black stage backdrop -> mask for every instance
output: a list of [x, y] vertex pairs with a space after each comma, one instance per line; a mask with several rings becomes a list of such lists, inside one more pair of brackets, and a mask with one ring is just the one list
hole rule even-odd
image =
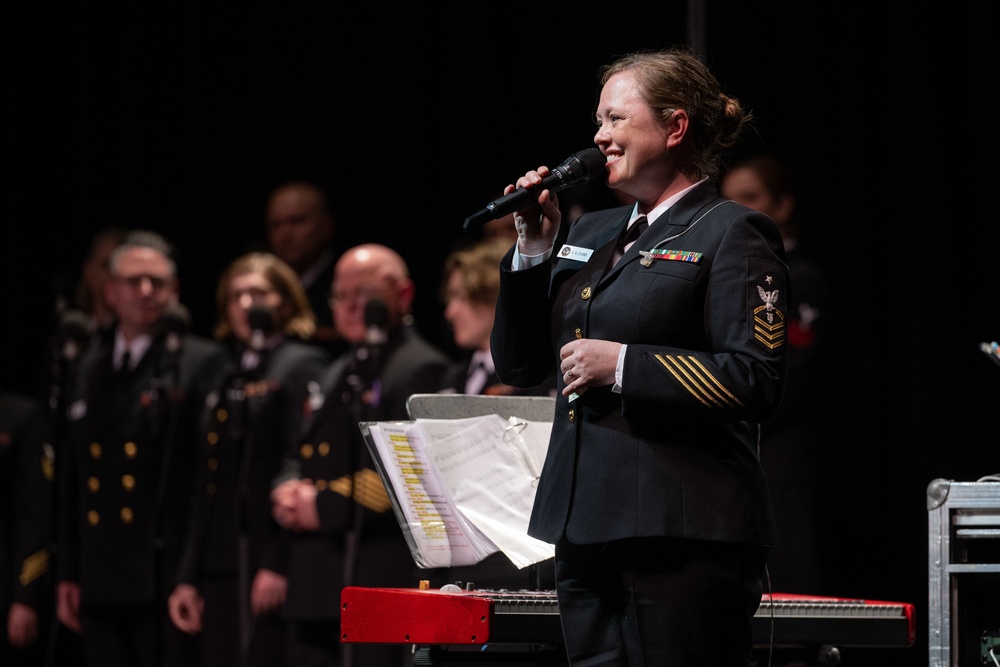
[[[442, 259], [455, 245], [470, 240], [461, 223], [528, 168], [557, 162], [592, 143], [597, 68], [620, 52], [689, 42], [687, 4], [667, 1], [653, 5], [608, 5], [460, 3], [352, 6], [349, 12], [328, 3], [276, 8], [65, 9], [4, 6], [2, 24], [4, 109], [3, 354], [0, 384], [37, 393], [56, 296], [70, 288], [91, 234], [110, 224], [162, 231], [179, 245], [183, 300], [193, 312], [193, 329], [206, 334], [212, 325], [214, 283], [229, 260], [262, 242], [262, 212], [268, 190], [289, 177], [313, 179], [331, 191], [343, 246], [370, 240], [393, 246], [408, 259], [418, 286], [417, 323], [430, 338], [451, 349], [437, 297]], [[968, 482], [1000, 470], [997, 430], [1000, 368], [979, 351], [979, 343], [999, 338], [996, 190], [998, 48], [986, 4], [930, 13], [859, 3], [785, 3], [703, 3], [703, 53], [726, 88], [756, 113], [755, 130], [735, 154], [767, 150], [784, 156], [795, 170], [806, 243], [832, 274], [840, 316], [838, 365], [829, 379], [835, 415], [828, 428], [839, 436], [829, 474], [836, 511], [817, 519], [827, 527], [841, 595], [918, 604], [918, 647], [890, 658], [893, 664], [926, 664], [928, 579], [925, 486], [937, 476]]]

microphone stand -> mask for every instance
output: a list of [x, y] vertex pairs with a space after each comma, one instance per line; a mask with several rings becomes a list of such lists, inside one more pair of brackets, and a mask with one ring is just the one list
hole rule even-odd
[[252, 617], [250, 609], [250, 590], [248, 529], [245, 502], [248, 468], [251, 457], [250, 452], [250, 419], [246, 388], [250, 380], [249, 373], [239, 366], [227, 388], [227, 403], [230, 410], [230, 418], [228, 424], [230, 437], [240, 454], [240, 467], [235, 507], [238, 525], [237, 534], [237, 579], [238, 587], [240, 643], [240, 665], [249, 665], [249, 658], [252, 630]]
[[[383, 301], [372, 300], [365, 306], [365, 320], [368, 327], [365, 341], [354, 348], [350, 365], [346, 371], [346, 379], [349, 389], [350, 401], [348, 412], [350, 420], [348, 437], [351, 456], [351, 491], [354, 502], [354, 519], [345, 539], [344, 586], [354, 586], [363, 531], [365, 507], [355, 498], [355, 477], [365, 463], [369, 462], [369, 457], [358, 426], [361, 422], [374, 420], [377, 416], [381, 392], [381, 352], [387, 338], [384, 327], [388, 319], [388, 312]], [[352, 644], [346, 643], [341, 645], [342, 667], [353, 667], [355, 663]]]
[[237, 537], [237, 566], [238, 572], [240, 641], [241, 665], [249, 665], [254, 625], [250, 596], [251, 582], [251, 568], [249, 548], [249, 526], [247, 490], [250, 476], [250, 467], [253, 457], [253, 413], [246, 390], [248, 385], [259, 377], [267, 349], [265, 331], [273, 327], [274, 317], [268, 308], [254, 306], [248, 316], [252, 329], [249, 349], [258, 355], [256, 365], [250, 369], [244, 369], [240, 359], [228, 397], [234, 421], [229, 424], [231, 437], [240, 455], [240, 466], [236, 496], [236, 506], [238, 526]]
[[[48, 403], [52, 442], [56, 449], [53, 485], [56, 499], [64, 499], [72, 492], [70, 477], [66, 471], [66, 464], [69, 458], [68, 426], [68, 410], [74, 400], [80, 361], [89, 343], [90, 334], [85, 315], [79, 311], [61, 309], [58, 333], [52, 336], [50, 355], [50, 381]], [[79, 641], [79, 637], [62, 625], [56, 614], [51, 613], [49, 637], [43, 659], [44, 667], [51, 667], [60, 660], [61, 646], [68, 641]], [[54, 506], [52, 521], [52, 540], [49, 550], [55, 560], [61, 558], [59, 536], [62, 517], [58, 501]]]
[[251, 569], [249, 543], [250, 524], [248, 514], [247, 490], [249, 483], [253, 444], [253, 415], [247, 392], [248, 385], [259, 377], [267, 349], [267, 335], [275, 329], [277, 317], [272, 308], [263, 304], [253, 304], [246, 313], [251, 332], [248, 349], [257, 355], [253, 368], [243, 368], [242, 358], [237, 360], [237, 368], [227, 394], [227, 401], [231, 406], [230, 436], [240, 455], [240, 466], [236, 489], [237, 535], [237, 576], [239, 607], [240, 651], [241, 665], [249, 665], [254, 625], [250, 599], [251, 579]]
[[367, 410], [365, 403], [366, 386], [370, 383], [365, 382], [361, 367], [370, 357], [368, 347], [361, 343], [351, 351], [352, 357], [351, 362], [346, 370], [346, 381], [349, 389], [347, 411], [349, 420], [347, 436], [350, 455], [351, 495], [354, 504], [354, 519], [345, 541], [345, 558], [344, 581], [345, 586], [353, 585], [356, 574], [356, 568], [365, 508], [356, 500], [355, 477], [363, 465], [365, 458], [354, 432], [358, 423], [366, 420]]
[[[354, 504], [354, 516], [350, 527], [347, 531], [345, 537], [343, 581], [345, 587], [354, 585], [364, 519], [364, 507], [357, 501], [355, 483], [355, 478], [364, 460], [363, 452], [359, 451], [359, 444], [354, 434], [356, 424], [363, 420], [366, 413], [364, 396], [365, 386], [360, 370], [362, 363], [368, 356], [368, 349], [362, 343], [347, 353], [353, 355], [345, 372], [349, 398], [347, 408], [349, 420], [347, 436], [350, 455], [348, 472], [351, 476], [351, 497]], [[353, 667], [354, 662], [353, 646], [344, 642], [341, 646], [341, 664], [345, 667]]]
[[[171, 321], [169, 329], [163, 336], [163, 356], [155, 360], [159, 365], [152, 378], [150, 394], [153, 399], [151, 410], [151, 432], [158, 435], [161, 465], [151, 512], [151, 539], [153, 554], [154, 599], [161, 605], [166, 604], [163, 586], [165, 573], [163, 552], [167, 542], [162, 534], [163, 513], [166, 493], [171, 475], [173, 446], [176, 436], [179, 413], [175, 401], [181, 394], [178, 388], [180, 384], [180, 358], [183, 346], [183, 335], [180, 322]], [[154, 648], [154, 654], [164, 659], [162, 630], [155, 634], [157, 644]]]

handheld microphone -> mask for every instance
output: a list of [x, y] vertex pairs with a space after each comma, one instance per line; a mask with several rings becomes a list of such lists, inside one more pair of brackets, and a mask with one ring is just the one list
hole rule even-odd
[[540, 191], [547, 189], [554, 194], [567, 188], [588, 182], [606, 171], [606, 158], [598, 148], [590, 148], [578, 152], [569, 157], [547, 175], [537, 187], [527, 188], [519, 188], [490, 203], [480, 211], [466, 218], [463, 229], [467, 231], [477, 228], [492, 220], [501, 218], [532, 203]]
[[247, 313], [248, 323], [251, 329], [251, 338], [249, 342], [250, 349], [256, 352], [261, 352], [264, 348], [267, 335], [269, 335], [274, 327], [276, 319], [272, 308], [263, 304], [254, 304], [248, 309]]

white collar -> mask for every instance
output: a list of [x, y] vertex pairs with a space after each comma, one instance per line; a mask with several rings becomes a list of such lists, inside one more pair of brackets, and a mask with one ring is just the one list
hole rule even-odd
[[474, 368], [481, 364], [487, 372], [488, 374], [492, 374], [495, 370], [493, 359], [490, 351], [478, 350], [473, 355], [470, 364], [470, 368]]
[[[697, 187], [707, 180], [707, 177], [692, 185], [671, 196], [653, 208], [646, 216], [650, 225], [656, 220], [672, 206], [691, 190]], [[637, 218], [642, 216], [638, 210], [638, 201], [634, 207], [629, 222], [630, 227]]]
[[113, 361], [116, 368], [120, 366], [125, 352], [128, 351], [130, 356], [130, 368], [134, 369], [138, 364], [152, 345], [152, 336], [148, 334], [142, 334], [137, 336], [130, 341], [126, 341], [120, 331], [116, 331], [113, 353]]

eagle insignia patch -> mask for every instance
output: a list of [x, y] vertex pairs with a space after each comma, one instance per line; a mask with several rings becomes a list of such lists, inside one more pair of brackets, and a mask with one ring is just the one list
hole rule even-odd
[[770, 350], [779, 350], [786, 344], [786, 323], [783, 305], [788, 302], [783, 283], [783, 270], [772, 265], [761, 265], [759, 271], [755, 271], [752, 265], [749, 277], [748, 293], [750, 309], [751, 337], [758, 344]]

